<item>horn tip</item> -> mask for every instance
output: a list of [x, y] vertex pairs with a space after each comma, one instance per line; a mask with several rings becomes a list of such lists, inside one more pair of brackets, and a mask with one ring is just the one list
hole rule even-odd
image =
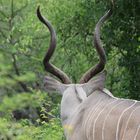
[[37, 12], [37, 16], [41, 22], [43, 18], [40, 11], [40, 5], [38, 5], [37, 7], [36, 14]]
[[40, 9], [40, 5], [37, 6], [37, 11], [41, 10]]
[[38, 5], [37, 8], [37, 15], [41, 14], [40, 13], [40, 5]]

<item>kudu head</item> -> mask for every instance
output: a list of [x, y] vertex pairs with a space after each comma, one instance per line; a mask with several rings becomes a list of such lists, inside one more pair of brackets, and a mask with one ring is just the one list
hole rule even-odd
[[[112, 13], [112, 9], [107, 12], [98, 22], [96, 25], [94, 35], [94, 45], [96, 49], [99, 56], [99, 60], [98, 64], [90, 69], [83, 75], [78, 84], [72, 84], [72, 83], [69, 77], [62, 71], [49, 62], [49, 61], [53, 54], [55, 50], [56, 46], [56, 34], [52, 26], [49, 21], [42, 16], [40, 12], [40, 8], [38, 7], [37, 11], [37, 15], [40, 21], [47, 26], [51, 34], [50, 45], [44, 58], [43, 63], [46, 71], [52, 74], [60, 80], [57, 80], [51, 77], [47, 76], [46, 76], [44, 81], [45, 89], [48, 91], [54, 91], [61, 94], [62, 95], [61, 108], [61, 115], [62, 123], [65, 124], [65, 123], [73, 113], [76, 108], [81, 104], [82, 104], [87, 97], [97, 89], [101, 90], [104, 88], [104, 84], [106, 75], [106, 71], [104, 69], [106, 62], [106, 57], [105, 52], [101, 44], [100, 35], [100, 30], [101, 26]], [[92, 77], [96, 76], [95, 77], [95, 78]]]

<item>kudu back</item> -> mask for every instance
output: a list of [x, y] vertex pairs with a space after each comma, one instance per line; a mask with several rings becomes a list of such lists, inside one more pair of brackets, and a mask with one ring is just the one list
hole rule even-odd
[[106, 75], [106, 71], [104, 69], [106, 62], [106, 57], [105, 52], [101, 44], [100, 35], [100, 29], [102, 24], [111, 16], [112, 12], [112, 8], [100, 19], [96, 25], [94, 35], [94, 45], [99, 56], [99, 61], [97, 65], [89, 69], [82, 77], [78, 84], [73, 84], [68, 76], [62, 71], [49, 62], [49, 61], [55, 50], [56, 46], [56, 34], [52, 26], [49, 21], [42, 16], [40, 12], [39, 6], [37, 10], [37, 15], [40, 21], [47, 26], [51, 34], [50, 45], [46, 54], [43, 61], [44, 66], [46, 71], [52, 74], [57, 77], [59, 81], [51, 77], [46, 76], [44, 82], [46, 90], [56, 92], [62, 95], [61, 106], [61, 116], [62, 124], [64, 128], [65, 134], [67, 140], [140, 140], [140, 102], [133, 100], [122, 99], [114, 97], [108, 90], [104, 88], [105, 84]]

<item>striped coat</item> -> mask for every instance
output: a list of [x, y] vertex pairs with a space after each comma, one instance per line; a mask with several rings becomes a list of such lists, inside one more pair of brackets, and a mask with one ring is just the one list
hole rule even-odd
[[111, 93], [105, 89], [101, 91], [97, 90], [88, 97], [75, 111], [76, 113], [72, 116], [70, 120], [64, 127], [66, 129], [68, 137], [67, 139], [70, 140], [140, 140], [140, 103], [139, 101], [123, 99], [116, 98], [111, 95]]

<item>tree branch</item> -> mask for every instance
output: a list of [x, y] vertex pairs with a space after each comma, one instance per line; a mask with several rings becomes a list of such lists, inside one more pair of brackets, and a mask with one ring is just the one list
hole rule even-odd
[[2, 11], [0, 9], [0, 14], [7, 18], [8, 18], [6, 14]]
[[14, 12], [14, 15], [18, 15], [16, 14], [19, 13], [28, 6], [28, 1], [24, 6]]
[[[11, 32], [13, 26], [12, 23], [13, 19], [15, 15], [14, 14], [14, 5], [13, 0], [11, 2], [11, 16], [9, 20], [9, 28]], [[20, 76], [20, 73], [18, 68], [16, 59], [15, 54], [12, 54], [13, 61], [13, 65], [15, 72], [17, 76]], [[30, 92], [30, 91], [26, 85], [26, 84], [20, 81], [18, 81], [19, 84], [25, 92]], [[10, 43], [13, 44], [14, 44], [13, 37], [14, 36], [10, 35]]]
[[[20, 76], [20, 74], [19, 70], [17, 66], [16, 57], [15, 59], [15, 54], [12, 54], [13, 62], [13, 66], [15, 70], [16, 75], [19, 76]], [[18, 81], [19, 84], [25, 92], [30, 92], [29, 88], [25, 85], [27, 84], [22, 83], [24, 82]]]
[[7, 38], [7, 37], [4, 32], [0, 29], [0, 32], [3, 38], [4, 37], [6, 40]]

